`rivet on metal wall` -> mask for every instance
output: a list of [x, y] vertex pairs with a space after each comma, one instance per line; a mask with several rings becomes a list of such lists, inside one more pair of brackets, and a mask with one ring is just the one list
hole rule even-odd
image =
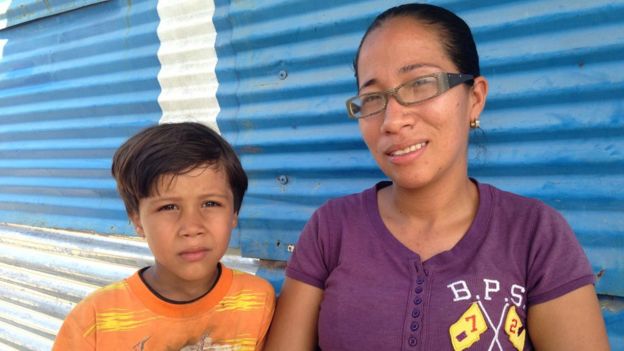
[[287, 251], [291, 253], [294, 252], [295, 246], [294, 244], [289, 244], [287, 247]]
[[289, 73], [285, 70], [281, 70], [279, 73], [279, 77], [281, 80], [285, 80], [287, 78], [288, 74]]
[[277, 177], [277, 181], [282, 185], [286, 185], [289, 181], [288, 177], [285, 175], [281, 175]]

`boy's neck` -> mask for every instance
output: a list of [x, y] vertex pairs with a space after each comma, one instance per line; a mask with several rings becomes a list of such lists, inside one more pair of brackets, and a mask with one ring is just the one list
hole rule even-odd
[[190, 303], [202, 298], [210, 292], [216, 285], [221, 275], [222, 270], [221, 263], [218, 263], [215, 272], [207, 282], [198, 282], [195, 284], [171, 284], [167, 284], [155, 265], [143, 269], [138, 273], [141, 279], [151, 292], [159, 298], [169, 303]]

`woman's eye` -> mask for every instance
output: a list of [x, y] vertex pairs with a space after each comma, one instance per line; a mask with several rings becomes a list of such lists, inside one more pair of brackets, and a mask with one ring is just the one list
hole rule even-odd
[[157, 210], [160, 211], [171, 211], [177, 209], [177, 206], [173, 204], [169, 204], [162, 206]]
[[427, 85], [431, 83], [431, 80], [426, 78], [422, 79], [418, 79], [411, 82], [410, 85], [413, 88], [419, 88], [423, 86]]
[[363, 105], [366, 104], [373, 104], [381, 100], [381, 96], [376, 94], [372, 95], [367, 95], [362, 97], [361, 100]]

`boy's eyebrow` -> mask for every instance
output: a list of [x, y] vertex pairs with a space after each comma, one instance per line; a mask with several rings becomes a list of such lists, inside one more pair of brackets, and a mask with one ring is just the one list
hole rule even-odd
[[[178, 200], [182, 198], [183, 197], [177, 196], [163, 196], [156, 194], [154, 195], [147, 198], [149, 198], [153, 199], [155, 201], [163, 201]], [[228, 198], [228, 195], [225, 193], [206, 193], [202, 194], [197, 194], [197, 198], [209, 197], [213, 197]]]

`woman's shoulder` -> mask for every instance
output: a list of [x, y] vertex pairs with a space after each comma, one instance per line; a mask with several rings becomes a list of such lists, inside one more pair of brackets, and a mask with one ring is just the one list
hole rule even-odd
[[528, 212], [538, 215], [540, 214], [560, 216], [559, 212], [540, 199], [504, 190], [492, 185], [480, 182], [479, 187], [481, 195], [489, 196], [493, 208], [499, 210], [504, 210], [516, 214]]
[[491, 222], [497, 224], [499, 228], [503, 227], [507, 228], [510, 235], [515, 232], [519, 231], [527, 235], [550, 236], [560, 232], [564, 232], [573, 233], [567, 221], [561, 213], [542, 200], [535, 198], [503, 190], [488, 184], [479, 184], [481, 194], [487, 196], [484, 202], [490, 202], [488, 206], [491, 218]]
[[381, 181], [372, 186], [358, 192], [344, 195], [329, 199], [325, 203], [319, 207], [317, 211], [333, 213], [350, 212], [357, 210], [363, 210], [370, 204], [376, 201], [376, 196], [377, 190], [389, 184], [389, 182]]

